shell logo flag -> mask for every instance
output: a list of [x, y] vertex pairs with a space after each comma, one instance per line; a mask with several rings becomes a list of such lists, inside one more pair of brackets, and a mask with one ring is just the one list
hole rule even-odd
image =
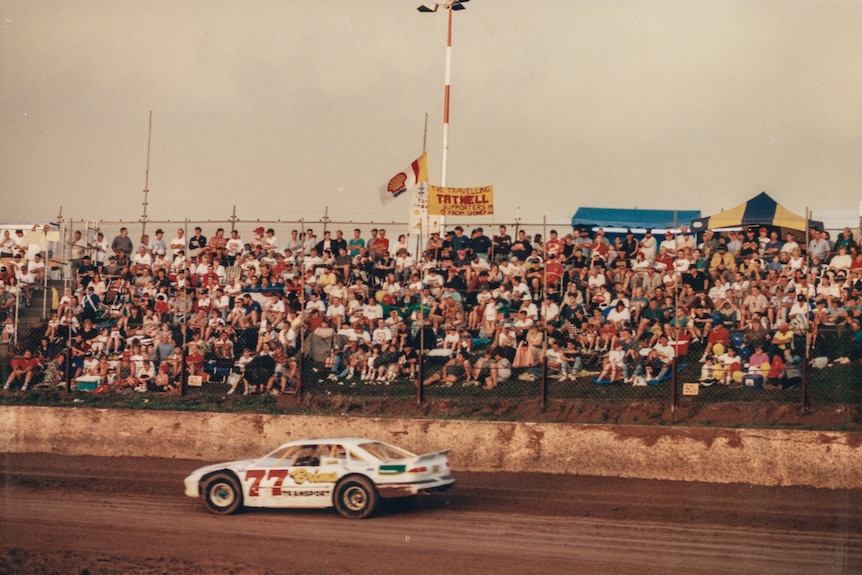
[[380, 195], [381, 203], [385, 205], [395, 198], [401, 195], [415, 186], [420, 183], [428, 181], [427, 168], [427, 152], [421, 155], [418, 159], [414, 161], [406, 168], [398, 173], [389, 180], [387, 184], [380, 188]]

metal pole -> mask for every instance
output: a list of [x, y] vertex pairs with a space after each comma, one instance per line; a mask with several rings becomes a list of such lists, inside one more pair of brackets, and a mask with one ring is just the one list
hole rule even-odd
[[43, 269], [43, 276], [40, 288], [43, 293], [43, 297], [41, 319], [45, 322], [48, 318], [47, 313], [48, 297], [49, 297], [47, 285], [48, 285], [48, 276], [50, 272], [50, 263], [48, 257], [47, 239], [48, 233], [47, 224], [43, 224], [43, 241], [40, 247], [40, 253], [43, 253], [43, 262], [45, 266]]
[[[187, 314], [185, 309], [183, 309], [182, 330], [182, 334], [180, 376], [180, 396], [184, 396], [187, 390], [186, 366], [187, 342]], [[178, 295], [182, 294], [184, 308], [188, 303], [186, 298], [188, 294], [184, 286], [177, 285]], [[188, 218], [184, 223], [184, 237], [188, 238], [187, 230], [188, 228]], [[188, 259], [186, 261], [186, 273], [183, 275], [187, 275], [189, 268]]]
[[230, 225], [231, 223], [231, 227], [230, 231], [233, 232], [236, 228], [236, 224], [238, 220], [238, 218], [236, 214], [236, 205], [233, 205], [233, 208], [232, 213], [229, 219]]
[[[674, 328], [674, 336], [676, 345], [672, 346], [673, 350], [673, 357], [671, 363], [672, 374], [671, 375], [671, 413], [674, 415], [677, 407], [677, 388], [678, 384], [677, 373], [677, 364], [679, 351], [681, 346], [680, 342], [679, 321], [677, 320], [678, 306], [679, 284], [677, 281], [677, 274], [676, 259], [674, 259], [672, 271], [674, 280], [674, 303], [673, 320], [676, 324]], [[678, 228], [677, 211], [674, 209], [674, 229]], [[676, 235], [673, 240], [676, 241]]]
[[147, 149], [146, 164], [144, 193], [142, 221], [142, 235], [146, 233], [146, 226], [148, 219], [147, 213], [148, 199], [148, 181], [149, 173], [150, 151], [152, 124], [152, 111], [149, 112], [148, 136]]
[[[801, 402], [802, 413], [804, 414], [808, 406], [808, 385], [810, 373], [809, 363], [811, 347], [814, 342], [808, 340], [812, 333], [812, 321], [806, 321], [805, 351], [803, 357], [802, 383], [801, 388], [802, 397]], [[811, 216], [810, 209], [806, 207], [805, 239], [806, 257], [808, 264], [806, 274], [810, 271], [811, 258], [809, 242], [810, 242], [809, 224]], [[809, 297], [806, 293], [806, 301]]]
[[422, 405], [424, 397], [424, 355], [425, 346], [424, 333], [424, 314], [422, 297], [420, 291], [418, 312], [420, 339], [420, 344], [417, 368], [417, 384], [418, 390], [417, 405]]
[[[298, 260], [301, 289], [299, 299], [300, 308], [299, 313], [300, 322], [299, 331], [299, 347], [297, 353], [297, 363], [298, 371], [296, 389], [296, 394], [297, 398], [301, 398], [303, 384], [304, 372], [304, 355], [303, 350], [304, 346], [305, 324], [305, 315], [304, 311], [306, 298], [305, 291], [304, 268], [302, 260]], [[300, 230], [305, 231], [304, 217], [300, 221]], [[303, 249], [303, 261], [305, 256]]]
[[[545, 410], [547, 399], [547, 379], [548, 375], [547, 362], [548, 337], [547, 316], [547, 254], [542, 249], [544, 265], [543, 266], [543, 291], [541, 301], [542, 316], [543, 324], [542, 363], [541, 394], [541, 408]], [[543, 216], [543, 237], [547, 243], [547, 228], [546, 216]]]

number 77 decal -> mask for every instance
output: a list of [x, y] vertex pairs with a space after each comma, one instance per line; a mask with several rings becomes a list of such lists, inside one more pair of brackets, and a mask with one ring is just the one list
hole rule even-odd
[[261, 482], [265, 477], [268, 479], [275, 479], [272, 489], [272, 496], [280, 496], [282, 493], [282, 484], [288, 473], [288, 469], [272, 469], [268, 471], [260, 469], [252, 469], [246, 471], [245, 481], [253, 480], [252, 484], [249, 488], [249, 497], [256, 497], [260, 495], [259, 491]]

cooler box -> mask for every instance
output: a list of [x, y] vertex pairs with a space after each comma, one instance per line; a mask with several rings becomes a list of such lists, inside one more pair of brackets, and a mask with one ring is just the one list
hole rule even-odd
[[676, 353], [676, 357], [680, 357], [685, 355], [689, 352], [690, 338], [684, 337], [676, 341], [672, 340], [667, 343], [674, 348]]
[[76, 379], [76, 384], [75, 389], [81, 391], [92, 391], [102, 384], [102, 379], [98, 376], [81, 376]]
[[748, 373], [743, 376], [742, 383], [744, 388], [749, 389], [763, 389], [763, 375], [758, 373]]

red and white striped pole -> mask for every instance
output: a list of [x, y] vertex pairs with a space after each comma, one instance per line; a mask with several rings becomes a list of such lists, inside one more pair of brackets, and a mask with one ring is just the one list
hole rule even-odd
[[[442, 153], [442, 164], [441, 187], [447, 187], [448, 141], [449, 114], [451, 71], [452, 25], [453, 19], [453, 2], [449, 2], [447, 8], [447, 15], [448, 19], [447, 28], [447, 41], [445, 53], [444, 101], [443, 118]], [[440, 215], [439, 224], [441, 232], [445, 232], [445, 216]]]

